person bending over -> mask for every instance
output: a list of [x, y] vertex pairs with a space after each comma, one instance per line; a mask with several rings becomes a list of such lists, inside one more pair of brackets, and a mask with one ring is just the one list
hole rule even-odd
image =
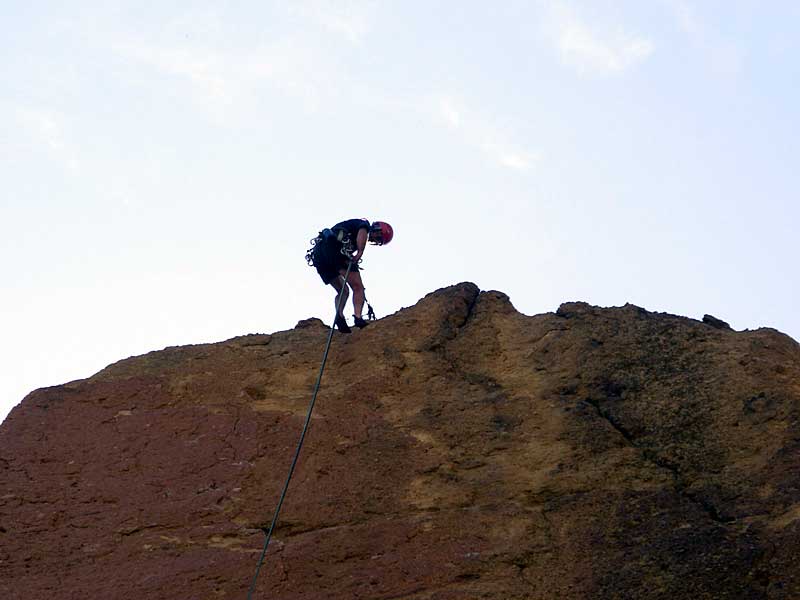
[[[370, 222], [365, 219], [349, 219], [324, 230], [312, 241], [313, 245], [306, 256], [308, 262], [315, 267], [323, 282], [336, 290], [335, 303], [337, 311], [334, 323], [340, 332], [347, 333], [351, 331], [343, 314], [343, 310], [349, 295], [348, 286], [353, 290], [354, 325], [362, 329], [368, 323], [361, 317], [365, 300], [364, 287], [358, 264], [362, 258], [367, 242], [377, 245], [386, 245], [393, 239], [393, 229], [388, 223], [381, 221]], [[352, 261], [352, 264], [348, 275], [348, 265]]]

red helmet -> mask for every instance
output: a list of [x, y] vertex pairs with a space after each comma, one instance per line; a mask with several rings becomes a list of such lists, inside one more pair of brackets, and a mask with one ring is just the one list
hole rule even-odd
[[370, 241], [378, 245], [384, 245], [389, 243], [393, 237], [393, 229], [390, 224], [382, 221], [376, 221], [372, 223], [369, 234]]

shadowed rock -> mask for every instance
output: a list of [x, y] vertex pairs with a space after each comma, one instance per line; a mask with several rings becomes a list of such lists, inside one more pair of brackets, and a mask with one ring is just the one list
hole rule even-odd
[[726, 322], [711, 315], [707, 314], [703, 317], [702, 321], [707, 324], [718, 329], [731, 329], [730, 325]]

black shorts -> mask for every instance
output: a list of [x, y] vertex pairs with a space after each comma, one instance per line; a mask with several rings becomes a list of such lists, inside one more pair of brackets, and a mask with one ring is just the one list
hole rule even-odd
[[[329, 240], [320, 239], [314, 247], [312, 255], [313, 264], [324, 283], [329, 284], [340, 275], [340, 270], [347, 270], [349, 259], [342, 252], [342, 243], [334, 238]], [[355, 271], [359, 270], [358, 265], [353, 264], [350, 271]]]

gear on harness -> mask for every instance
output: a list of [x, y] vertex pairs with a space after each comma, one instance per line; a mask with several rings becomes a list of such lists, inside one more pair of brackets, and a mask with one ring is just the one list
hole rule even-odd
[[[322, 250], [325, 245], [335, 241], [341, 244], [340, 253], [351, 259], [355, 251], [349, 236], [345, 230], [339, 230], [335, 231], [329, 228], [325, 228], [314, 238], [310, 240], [311, 246], [306, 253], [305, 258], [309, 266], [314, 266], [315, 255]], [[361, 263], [360, 257], [356, 264]]]

